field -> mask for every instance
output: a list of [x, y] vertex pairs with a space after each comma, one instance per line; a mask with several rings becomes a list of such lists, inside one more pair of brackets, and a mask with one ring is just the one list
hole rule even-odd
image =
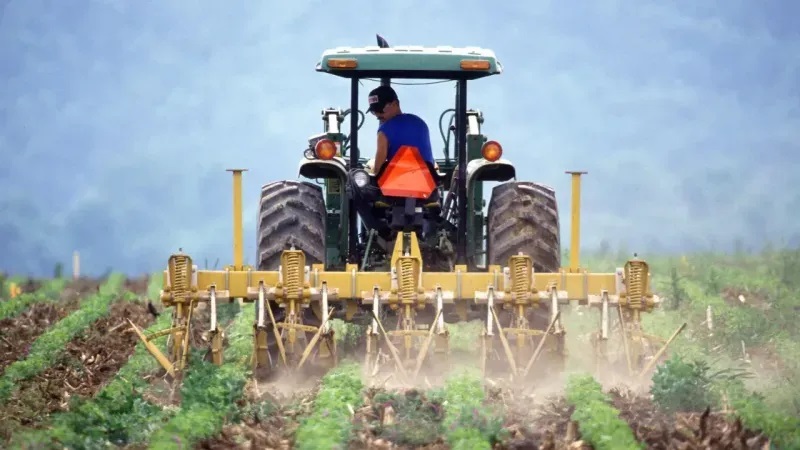
[[[330, 448], [525, 449], [673, 449], [800, 449], [800, 328], [795, 319], [800, 308], [800, 251], [767, 249], [757, 254], [696, 254], [672, 258], [647, 257], [654, 275], [655, 290], [667, 300], [663, 308], [643, 317], [647, 331], [667, 339], [684, 320], [688, 325], [645, 385], [634, 385], [619, 371], [596, 368], [588, 335], [599, 326], [596, 311], [565, 311], [563, 317], [568, 335], [569, 362], [561, 377], [535, 379], [512, 390], [496, 379], [484, 379], [471, 365], [480, 323], [451, 326], [454, 368], [444, 376], [416, 386], [401, 386], [390, 379], [371, 384], [362, 374], [359, 358], [345, 359], [318, 382], [287, 377], [268, 383], [254, 381], [250, 367], [254, 310], [235, 302], [218, 305], [218, 316], [226, 331], [225, 362], [220, 368], [208, 362], [203, 346], [207, 309], [197, 311], [193, 338], [198, 344], [182, 386], [173, 390], [164, 373], [130, 330], [127, 319], [149, 331], [167, 328], [171, 318], [157, 300], [161, 277], [130, 279], [115, 273], [97, 280], [56, 278], [47, 280], [3, 279], [0, 302], [0, 448], [67, 448], [326, 449]], [[583, 265], [594, 271], [610, 271], [628, 256], [605, 253], [584, 256]], [[346, 349], [359, 335], [359, 329], [335, 323], [340, 347]], [[9, 294], [11, 281], [23, 290]]]

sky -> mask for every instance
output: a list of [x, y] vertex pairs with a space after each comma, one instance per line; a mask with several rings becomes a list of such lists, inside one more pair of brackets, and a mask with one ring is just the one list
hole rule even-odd
[[[322, 131], [320, 112], [324, 107], [349, 107], [349, 82], [314, 70], [323, 50], [334, 47], [374, 45], [377, 32], [393, 45], [476, 46], [494, 49], [505, 73], [470, 84], [469, 106], [485, 113], [484, 132], [504, 146], [504, 155], [516, 165], [518, 178], [546, 183], [557, 189], [564, 247], [569, 243], [570, 183], [566, 170], [586, 170], [582, 185], [582, 246], [594, 249], [604, 241], [642, 254], [743, 246], [756, 249], [767, 243], [800, 245], [800, 39], [800, 29], [790, 23], [800, 12], [800, 3], [775, 0], [682, 1], [504, 2], [413, 0], [398, 2], [297, 0], [290, 2], [243, 0], [237, 2], [124, 0], [0, 0], [0, 272], [50, 276], [57, 261], [69, 267], [73, 251], [80, 251], [82, 272], [92, 275], [111, 269], [135, 275], [162, 269], [170, 253], [182, 248], [201, 265], [232, 262], [231, 177], [226, 168], [243, 168], [245, 261], [254, 262], [256, 209], [261, 185], [278, 179], [295, 179], [307, 138]], [[453, 105], [453, 83], [425, 86], [397, 86], [404, 111], [421, 115], [431, 127], [434, 151], [442, 152], [436, 124], [440, 113]], [[361, 134], [361, 154], [373, 155], [376, 122], [369, 116]]]

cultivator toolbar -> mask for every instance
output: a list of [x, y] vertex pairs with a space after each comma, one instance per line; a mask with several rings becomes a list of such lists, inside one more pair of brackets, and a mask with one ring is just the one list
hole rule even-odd
[[[488, 361], [500, 359], [513, 379], [527, 376], [546, 351], [557, 368], [563, 362], [565, 331], [560, 318], [564, 305], [583, 305], [600, 309], [599, 353], [609, 337], [609, 313], [616, 307], [623, 322], [623, 340], [630, 371], [639, 366], [642, 374], [653, 366], [642, 367], [642, 345], [648, 339], [657, 339], [642, 332], [640, 317], [659, 305], [660, 299], [650, 291], [648, 263], [635, 258], [613, 273], [590, 273], [580, 268], [576, 251], [569, 266], [555, 273], [535, 273], [531, 256], [524, 254], [510, 256], [507, 266], [491, 265], [483, 272], [469, 272], [466, 265], [456, 265], [452, 272], [425, 272], [416, 233], [398, 233], [388, 272], [361, 272], [356, 264], [347, 264], [343, 271], [326, 271], [324, 264], [307, 264], [304, 252], [289, 248], [282, 253], [279, 271], [259, 271], [243, 264], [241, 237], [241, 170], [234, 171], [234, 264], [221, 270], [199, 270], [189, 255], [182, 252], [170, 256], [161, 297], [164, 306], [173, 309], [173, 327], [147, 337], [134, 323], [130, 325], [168, 373], [174, 376], [185, 370], [192, 314], [199, 303], [207, 303], [210, 311], [210, 346], [213, 364], [223, 363], [223, 335], [216, 318], [217, 302], [238, 299], [255, 307], [253, 368], [257, 369], [302, 368], [309, 360], [329, 366], [338, 363], [337, 347], [330, 319], [335, 315], [351, 322], [364, 313], [371, 322], [367, 329], [365, 357], [368, 371], [376, 375], [381, 367], [380, 346], [388, 350], [388, 360], [403, 379], [414, 379], [425, 364], [447, 361], [449, 333], [444, 318], [445, 312], [454, 312], [464, 322], [470, 310], [485, 310], [485, 323], [481, 335], [475, 337], [481, 346], [481, 367], [488, 371]], [[168, 357], [152, 343], [153, 338], [172, 335]], [[321, 325], [304, 324], [302, 311], [310, 308]], [[387, 331], [383, 324], [391, 314], [397, 317], [397, 328]], [[544, 312], [547, 326], [535, 327], [531, 321]], [[573, 203], [580, 185], [573, 183]], [[573, 209], [573, 223], [576, 227], [579, 217]], [[573, 249], [577, 244], [577, 235], [573, 232]], [[672, 339], [664, 343], [663, 351]]]

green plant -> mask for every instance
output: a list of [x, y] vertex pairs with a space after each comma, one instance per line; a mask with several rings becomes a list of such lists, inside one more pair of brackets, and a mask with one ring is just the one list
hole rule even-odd
[[353, 425], [351, 421], [350, 408], [356, 409], [362, 405], [362, 390], [364, 386], [360, 376], [360, 370], [357, 364], [347, 363], [334, 368], [323, 377], [322, 385], [315, 399], [311, 415], [302, 420], [295, 436], [295, 445], [297, 449], [337, 449], [346, 448]]
[[442, 432], [443, 407], [440, 398], [436, 400], [431, 399], [421, 391], [412, 390], [404, 393], [377, 393], [372, 400], [374, 413], [379, 416], [386, 406], [391, 406], [394, 411], [396, 419], [393, 424], [381, 424], [376, 427], [377, 434], [382, 437], [398, 445], [421, 446], [434, 441]]
[[36, 291], [22, 294], [16, 297], [0, 303], [0, 320], [13, 317], [19, 314], [31, 305], [38, 302], [45, 301], [54, 301], [58, 299], [67, 282], [62, 279], [48, 281]]
[[[166, 410], [141, 398], [141, 392], [148, 388], [148, 382], [145, 376], [155, 372], [161, 367], [139, 341], [132, 356], [111, 381], [93, 398], [85, 398], [73, 397], [68, 411], [54, 414], [46, 427], [26, 431], [12, 436], [10, 448], [106, 448], [106, 443], [121, 446], [144, 441], [153, 430], [158, 423], [168, 418], [173, 414], [173, 410]], [[145, 332], [149, 334], [169, 326], [172, 318], [167, 314], [161, 314]], [[150, 299], [154, 299], [161, 282], [161, 278], [151, 277]]]
[[57, 262], [54, 268], [54, 277], [55, 279], [59, 279], [63, 277], [63, 263], [58, 263]]
[[[220, 432], [225, 422], [237, 415], [237, 404], [243, 396], [246, 382], [251, 373], [249, 362], [253, 351], [252, 325], [255, 320], [255, 308], [242, 308], [232, 323], [229, 339], [229, 345], [225, 353], [225, 362], [220, 368], [203, 359], [201, 355], [203, 351], [199, 350], [192, 353], [192, 360], [188, 365], [189, 369], [181, 387], [181, 409], [165, 423], [161, 428], [154, 432], [149, 443], [151, 448], [166, 449], [192, 448], [201, 439], [208, 438]], [[237, 307], [238, 303], [230, 303], [226, 306]]]
[[0, 379], [0, 401], [8, 398], [16, 387], [18, 381], [34, 376], [49, 367], [62, 354], [67, 343], [85, 328], [100, 318], [108, 314], [110, 304], [119, 297], [124, 276], [114, 273], [102, 287], [98, 293], [82, 303], [81, 307], [54, 325], [34, 341], [26, 358], [19, 360], [8, 366]]
[[687, 293], [683, 285], [683, 279], [679, 276], [677, 267], [673, 266], [670, 269], [670, 301], [666, 303], [665, 308], [667, 310], [672, 310], [679, 309], [684, 302], [688, 297]]
[[445, 408], [445, 414], [443, 426], [447, 443], [454, 449], [490, 449], [502, 438], [502, 420], [495, 413], [484, 404], [485, 395], [480, 375], [473, 371], [467, 370], [450, 377], [447, 381], [440, 395]]
[[723, 385], [730, 385], [742, 382], [749, 374], [745, 371], [727, 368], [713, 371], [709, 363], [699, 359], [688, 362], [675, 355], [657, 368], [652, 378], [653, 384], [650, 391], [656, 404], [667, 411], [703, 411], [706, 407], [718, 405], [721, 399], [719, 387]]
[[574, 409], [571, 419], [577, 422], [582, 440], [588, 442], [597, 450], [610, 450], [643, 449], [644, 445], [638, 442], [628, 424], [619, 417], [619, 411], [612, 406], [608, 397], [602, 390], [601, 385], [590, 375], [573, 375], [568, 379], [566, 397], [567, 401]]

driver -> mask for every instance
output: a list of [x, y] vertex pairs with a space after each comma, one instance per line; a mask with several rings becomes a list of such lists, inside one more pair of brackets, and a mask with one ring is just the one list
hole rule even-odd
[[[428, 125], [417, 115], [401, 112], [398, 96], [391, 86], [379, 86], [371, 91], [368, 96], [369, 107], [368, 111], [375, 115], [380, 124], [378, 130], [376, 152], [373, 164], [368, 169], [377, 176], [383, 166], [394, 157], [400, 147], [404, 145], [411, 145], [418, 149], [423, 160], [431, 163], [438, 171], [438, 165], [435, 161], [433, 156]], [[391, 231], [388, 225], [382, 223], [372, 216], [373, 204], [381, 191], [373, 184], [360, 188], [353, 183], [351, 178], [350, 187], [354, 199], [355, 207], [367, 228], [377, 230], [379, 243], [383, 248], [391, 236]]]
[[393, 157], [402, 145], [411, 145], [418, 149], [423, 160], [435, 165], [431, 146], [429, 129], [424, 121], [416, 115], [401, 112], [398, 96], [391, 86], [379, 86], [371, 91], [368, 98], [369, 104], [369, 111], [376, 116], [380, 124], [378, 129], [376, 153], [373, 168], [373, 173], [377, 174], [385, 163]]

